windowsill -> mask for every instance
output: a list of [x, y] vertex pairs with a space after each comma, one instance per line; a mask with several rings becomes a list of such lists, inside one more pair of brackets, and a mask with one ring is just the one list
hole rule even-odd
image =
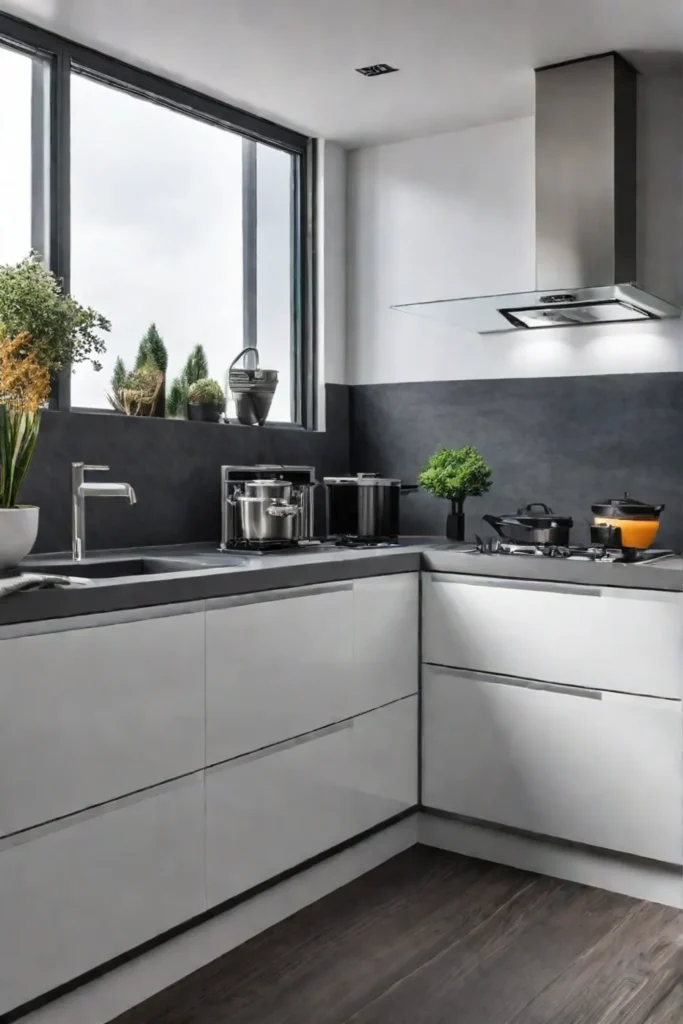
[[[81, 415], [112, 416], [128, 420], [135, 420], [146, 421], [153, 420], [158, 422], [181, 423], [191, 427], [230, 427], [249, 430], [256, 429], [250, 425], [241, 424], [237, 421], [231, 420], [225, 423], [215, 423], [187, 420], [180, 418], [174, 418], [139, 416], [129, 416], [112, 409], [80, 407], [74, 407], [67, 411]], [[261, 429], [289, 430], [299, 432], [307, 430], [300, 424], [282, 421], [267, 421]], [[49, 410], [57, 412], [63, 412], [66, 410]]]

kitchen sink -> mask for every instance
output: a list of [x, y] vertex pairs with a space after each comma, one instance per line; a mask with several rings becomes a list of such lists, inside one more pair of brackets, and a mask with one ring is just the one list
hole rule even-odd
[[148, 556], [132, 556], [109, 559], [86, 559], [80, 562], [68, 560], [47, 559], [43, 561], [31, 561], [21, 566], [25, 571], [94, 579], [104, 579], [165, 574], [187, 571], [197, 571], [210, 568], [233, 568], [242, 564], [244, 559], [224, 555], [219, 561], [206, 561], [200, 557], [194, 558], [173, 558]]

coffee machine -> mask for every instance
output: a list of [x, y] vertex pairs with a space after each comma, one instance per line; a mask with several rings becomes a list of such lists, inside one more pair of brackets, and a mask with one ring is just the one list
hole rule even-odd
[[258, 465], [254, 466], [222, 466], [221, 471], [221, 491], [222, 525], [221, 550], [242, 550], [263, 551], [309, 545], [316, 542], [314, 538], [314, 490], [317, 485], [314, 467], [278, 465]]

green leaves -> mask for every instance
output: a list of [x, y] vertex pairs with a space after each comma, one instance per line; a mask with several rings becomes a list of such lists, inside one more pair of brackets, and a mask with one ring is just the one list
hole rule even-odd
[[7, 409], [5, 405], [0, 405], [0, 508], [12, 508], [16, 506], [19, 492], [29, 468], [33, 455], [38, 436], [41, 416], [40, 411], [28, 412]]
[[188, 390], [192, 385], [209, 377], [208, 362], [203, 345], [199, 344], [192, 350], [180, 375], [173, 379], [168, 392], [166, 407], [166, 414], [170, 417], [184, 416], [188, 397]]
[[168, 365], [168, 353], [164, 341], [159, 333], [155, 323], [152, 323], [141, 340], [136, 360], [135, 369], [151, 364], [166, 375]]
[[192, 351], [186, 363], [183, 373], [184, 380], [188, 386], [200, 380], [207, 378], [209, 374], [208, 365], [208, 361], [203, 346], [199, 343]]
[[111, 386], [114, 393], [118, 392], [124, 387], [128, 374], [126, 367], [121, 357], [120, 356], [116, 359], [111, 380]]
[[467, 445], [459, 449], [440, 449], [432, 455], [418, 476], [419, 485], [435, 496], [457, 502], [462, 502], [467, 496], [480, 496], [490, 489], [492, 481], [492, 471], [475, 447]]
[[90, 307], [82, 307], [71, 295], [63, 293], [60, 284], [54, 275], [42, 265], [40, 254], [34, 252], [16, 265], [0, 266], [0, 330], [10, 337], [26, 332], [31, 335], [30, 349], [41, 364], [55, 374], [66, 365], [90, 361], [94, 369], [98, 370], [102, 367], [96, 357], [106, 350], [106, 343], [99, 333], [111, 330], [110, 322]]
[[208, 402], [219, 403], [223, 402], [225, 397], [221, 385], [215, 380], [207, 377], [199, 380], [190, 385], [188, 389], [188, 401], [195, 403], [206, 403]]

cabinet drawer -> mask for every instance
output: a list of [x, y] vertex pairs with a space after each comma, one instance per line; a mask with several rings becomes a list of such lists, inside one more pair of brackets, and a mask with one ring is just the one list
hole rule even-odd
[[482, 820], [671, 863], [682, 862], [683, 794], [680, 769], [682, 724], [681, 702], [583, 690], [559, 692], [429, 667], [424, 668], [423, 721], [423, 804]]
[[358, 714], [417, 692], [419, 673], [419, 574], [414, 572], [359, 579], [353, 582], [353, 673], [345, 688], [349, 701], [353, 702], [350, 714]]
[[429, 663], [622, 692], [670, 698], [681, 698], [683, 673], [681, 668], [683, 605], [680, 594], [570, 585], [443, 574], [426, 574], [423, 593], [423, 660]]
[[0, 847], [0, 1014], [72, 979], [205, 910], [204, 873], [204, 796], [201, 774], [132, 803], [104, 808], [96, 817], [59, 823], [55, 831], [29, 838], [20, 845]]
[[204, 759], [204, 612], [184, 614], [0, 640], [0, 836], [21, 830], [203, 768]]
[[353, 584], [349, 582], [251, 595], [207, 606], [206, 625], [207, 675], [207, 764], [215, 764], [341, 720], [352, 715], [346, 688], [353, 670]]
[[207, 885], [209, 906], [216, 905], [389, 818], [417, 802], [417, 697], [411, 697], [350, 721], [313, 734], [289, 746], [282, 746], [208, 770], [206, 780], [207, 824]]

